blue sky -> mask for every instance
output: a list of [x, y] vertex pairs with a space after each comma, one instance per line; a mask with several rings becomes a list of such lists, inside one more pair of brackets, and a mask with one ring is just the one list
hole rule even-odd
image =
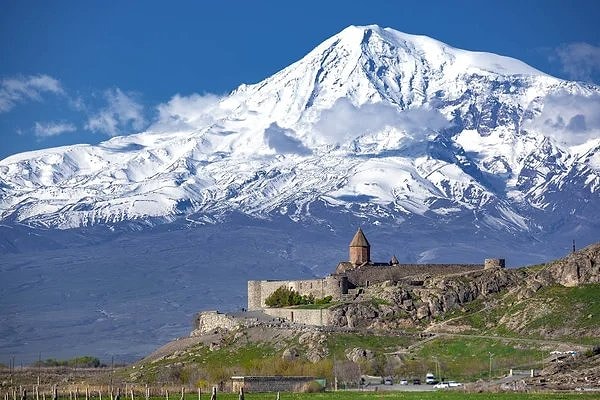
[[485, 1], [361, 1], [170, 1], [4, 1], [0, 21], [0, 159], [18, 152], [74, 143], [96, 143], [114, 136], [144, 130], [157, 116], [157, 108], [177, 94], [225, 94], [241, 84], [260, 81], [300, 58], [321, 42], [349, 25], [379, 24], [409, 33], [427, 35], [459, 48], [492, 52], [517, 58], [545, 72], [558, 77], [600, 83], [600, 1], [537, 1], [529, 0], [493, 2]]

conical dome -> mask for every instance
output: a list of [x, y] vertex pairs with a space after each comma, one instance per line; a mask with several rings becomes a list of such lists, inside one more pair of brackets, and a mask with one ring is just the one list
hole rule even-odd
[[358, 229], [349, 246], [352, 247], [369, 247], [370, 249], [370, 245], [363, 232], [361, 228], [358, 228]]
[[361, 228], [359, 228], [349, 245], [349, 260], [352, 264], [359, 265], [370, 262], [370, 245], [363, 232]]

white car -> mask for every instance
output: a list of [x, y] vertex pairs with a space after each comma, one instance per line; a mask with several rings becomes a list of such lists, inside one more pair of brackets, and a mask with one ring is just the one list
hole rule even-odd
[[399, 381], [400, 385], [408, 385], [408, 381], [403, 379], [402, 381], [401, 379], [400, 383]]
[[444, 389], [449, 388], [449, 383], [444, 382], [440, 382], [440, 383], [434, 385], [433, 387], [437, 389]]
[[449, 387], [458, 387], [462, 386], [462, 383], [461, 383], [454, 381], [449, 381], [448, 384]]

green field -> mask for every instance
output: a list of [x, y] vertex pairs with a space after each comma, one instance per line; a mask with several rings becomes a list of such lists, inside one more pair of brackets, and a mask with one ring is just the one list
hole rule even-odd
[[542, 367], [542, 360], [547, 355], [547, 351], [542, 351], [537, 344], [529, 344], [503, 339], [468, 337], [441, 337], [428, 342], [414, 352], [412, 358], [406, 360], [404, 365], [397, 371], [398, 375], [410, 378], [412, 373], [416, 376], [423, 376], [427, 372], [436, 372], [436, 360], [442, 377], [446, 377], [453, 380], [470, 381], [481, 378], [487, 378], [489, 373], [490, 353], [492, 353], [492, 376], [502, 376], [507, 374], [509, 369], [513, 368], [526, 369]]
[[[578, 399], [591, 400], [600, 398], [600, 393], [470, 393], [446, 391], [437, 391], [433, 392], [339, 392], [317, 393], [283, 393], [279, 396], [281, 400], [338, 400], [367, 399], [385, 399], [392, 400], [396, 399], [417, 400], [511, 400], [519, 399], [532, 400], [563, 400]], [[245, 393], [245, 400], [275, 400], [277, 394], [273, 393]], [[231, 400], [237, 400], [239, 395], [230, 393], [219, 393], [216, 399]], [[197, 400], [197, 396], [186, 396], [186, 400]], [[202, 394], [201, 399], [210, 399], [210, 394]], [[152, 400], [166, 400], [163, 398], [152, 398]], [[178, 400], [178, 395], [171, 398]]]

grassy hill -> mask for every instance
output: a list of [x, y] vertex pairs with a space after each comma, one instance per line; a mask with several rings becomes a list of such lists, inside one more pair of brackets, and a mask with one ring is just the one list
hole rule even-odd
[[[351, 382], [361, 374], [388, 375], [403, 378], [423, 377], [425, 373], [439, 371], [444, 378], [467, 381], [504, 376], [510, 368], [542, 370], [552, 365], [552, 351], [575, 351], [582, 355], [600, 343], [600, 243], [551, 263], [511, 270], [493, 270], [426, 280], [422, 287], [411, 289], [389, 282], [371, 287], [352, 302], [337, 307], [370, 307], [376, 317], [362, 322], [362, 328], [352, 330], [289, 326], [261, 326], [230, 331], [222, 330], [168, 345], [138, 364], [137, 368], [121, 371], [124, 379], [150, 383], [176, 381], [187, 384], [200, 385], [223, 380], [232, 375], [314, 375]], [[394, 303], [402, 291], [413, 303], [441, 311], [430, 312], [428, 318], [418, 317]], [[458, 298], [468, 298], [472, 301], [452, 301], [449, 293]]]

